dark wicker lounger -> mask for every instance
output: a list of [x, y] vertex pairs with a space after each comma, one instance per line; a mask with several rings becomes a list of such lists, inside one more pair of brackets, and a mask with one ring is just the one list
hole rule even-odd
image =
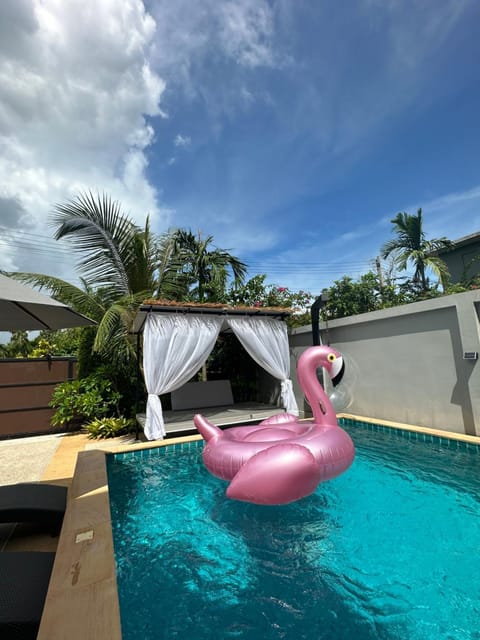
[[66, 487], [51, 484], [31, 483], [20, 483], [20, 484], [0, 486], [0, 523], [37, 523], [43, 525], [53, 533], [58, 534], [61, 528], [66, 507], [67, 493]]
[[5, 640], [34, 640], [37, 636], [54, 561], [55, 553], [51, 552], [1, 552], [0, 557], [0, 639]]

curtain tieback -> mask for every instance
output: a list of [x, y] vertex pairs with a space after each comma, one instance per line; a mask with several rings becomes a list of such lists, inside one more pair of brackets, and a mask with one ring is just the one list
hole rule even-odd
[[281, 381], [281, 390], [282, 396], [286, 396], [284, 395], [291, 393], [289, 392], [293, 392], [293, 384], [291, 380], [290, 379], [286, 379]]

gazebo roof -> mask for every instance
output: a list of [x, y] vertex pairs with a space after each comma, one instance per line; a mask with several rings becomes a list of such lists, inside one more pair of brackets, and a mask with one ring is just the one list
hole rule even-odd
[[289, 308], [275, 307], [253, 307], [238, 305], [228, 305], [221, 303], [208, 303], [180, 302], [160, 299], [162, 300], [147, 299], [140, 305], [132, 327], [132, 333], [140, 333], [143, 329], [146, 318], [149, 313], [180, 313], [228, 315], [263, 316], [269, 316], [278, 319], [284, 320], [293, 313], [293, 309]]

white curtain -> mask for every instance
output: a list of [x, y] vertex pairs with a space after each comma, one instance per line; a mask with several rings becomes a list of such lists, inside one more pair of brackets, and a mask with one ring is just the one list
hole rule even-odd
[[290, 358], [287, 328], [285, 322], [266, 317], [241, 316], [243, 317], [227, 316], [227, 322], [245, 349], [254, 360], [270, 374], [281, 381], [281, 395], [282, 403], [288, 413], [299, 415], [298, 406], [293, 392], [293, 388], [290, 376]]
[[177, 389], [190, 380], [203, 364], [214, 347], [224, 320], [223, 316], [184, 314], [150, 314], [145, 323], [143, 347], [143, 361], [145, 382], [148, 394], [144, 432], [148, 440], [161, 439], [165, 434], [162, 406], [159, 395]]

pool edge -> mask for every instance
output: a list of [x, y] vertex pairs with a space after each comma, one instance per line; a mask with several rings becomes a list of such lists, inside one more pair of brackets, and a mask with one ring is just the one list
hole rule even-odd
[[407, 431], [415, 433], [421, 433], [430, 435], [437, 438], [451, 440], [480, 445], [480, 436], [475, 436], [425, 427], [410, 425], [382, 419], [361, 416], [345, 413], [338, 413], [337, 418], [344, 418], [368, 424], [375, 424], [401, 431]]

